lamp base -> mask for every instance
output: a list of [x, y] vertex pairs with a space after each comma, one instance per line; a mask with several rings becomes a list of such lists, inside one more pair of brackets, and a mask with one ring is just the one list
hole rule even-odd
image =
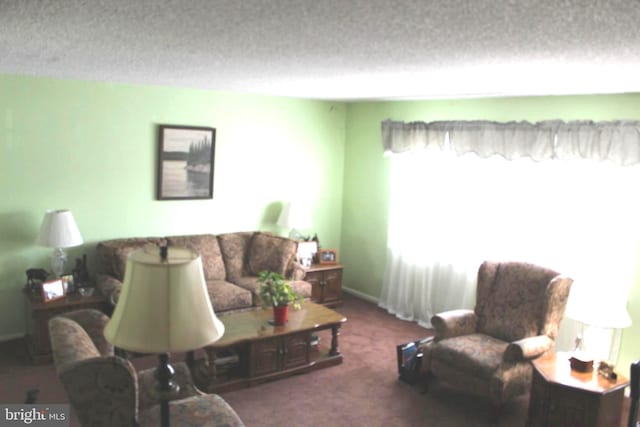
[[289, 234], [289, 238], [293, 240], [300, 241], [308, 241], [310, 237], [311, 236], [305, 236], [296, 229], [292, 228]]
[[172, 365], [168, 363], [168, 353], [159, 354], [159, 364], [154, 373], [155, 378], [158, 380], [158, 384], [157, 391], [161, 399], [169, 399], [180, 390], [180, 386], [172, 381], [175, 371]]
[[181, 388], [171, 380], [175, 372], [174, 368], [168, 363], [168, 353], [159, 354], [159, 365], [156, 369], [154, 374], [156, 379], [158, 380], [158, 388], [157, 390], [160, 398], [161, 418], [161, 427], [169, 427], [169, 401]]
[[67, 259], [67, 256], [63, 248], [54, 248], [51, 261], [51, 265], [52, 273], [58, 278], [62, 276]]
[[571, 368], [572, 370], [577, 372], [588, 373], [593, 371], [593, 366], [594, 360], [586, 355], [582, 353], [574, 353], [574, 355], [569, 359]]

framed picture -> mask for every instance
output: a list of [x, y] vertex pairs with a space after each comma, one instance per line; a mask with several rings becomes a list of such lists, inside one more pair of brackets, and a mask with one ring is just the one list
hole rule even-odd
[[321, 249], [319, 250], [318, 251], [318, 263], [321, 264], [337, 264], [338, 260], [337, 254], [337, 250], [333, 249]]
[[73, 275], [64, 275], [59, 278], [62, 280], [65, 293], [72, 292], [75, 290], [74, 285], [74, 279]]
[[157, 200], [166, 200], [213, 199], [213, 188], [215, 145], [215, 129], [206, 127], [160, 125], [157, 181]]
[[43, 282], [41, 286], [43, 301], [46, 303], [64, 298], [65, 296], [65, 291], [63, 281], [62, 279], [56, 279], [51, 281]]
[[313, 241], [302, 241], [298, 242], [297, 257], [300, 263], [305, 267], [310, 267], [314, 256], [318, 250], [317, 246], [317, 242]]

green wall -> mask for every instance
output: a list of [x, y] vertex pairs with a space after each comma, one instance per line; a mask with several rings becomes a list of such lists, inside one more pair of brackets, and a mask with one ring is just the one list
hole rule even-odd
[[[407, 121], [464, 120], [490, 120], [501, 121], [522, 120], [535, 121], [559, 119], [566, 120], [606, 120], [629, 119], [640, 120], [640, 94], [621, 95], [499, 98], [452, 100], [350, 103], [347, 109], [347, 121], [342, 222], [341, 260], [345, 265], [345, 285], [363, 295], [378, 299], [382, 287], [386, 258], [389, 159], [383, 156], [380, 127], [381, 120], [389, 119]], [[640, 290], [637, 279], [630, 294], [629, 309], [634, 325], [624, 331], [620, 366], [629, 366], [630, 361], [640, 357]]]
[[[265, 229], [283, 234], [287, 233], [274, 225], [282, 201], [309, 200], [313, 208], [313, 229], [302, 231], [317, 232], [324, 247], [338, 248], [341, 261], [345, 266], [345, 287], [377, 300], [381, 289], [385, 265], [388, 198], [388, 159], [383, 158], [380, 131], [381, 120], [519, 120], [584, 119], [601, 120], [640, 119], [640, 94], [620, 95], [506, 98], [424, 101], [337, 103], [163, 87], [139, 86], [0, 75], [0, 339], [23, 335], [25, 314], [21, 292], [27, 267], [48, 267], [50, 251], [34, 243], [45, 210], [52, 208], [71, 208], [86, 242], [83, 246], [69, 250], [70, 260], [87, 252], [92, 272], [97, 268], [94, 249], [99, 240], [123, 237]], [[187, 201], [155, 201], [157, 124], [197, 125], [217, 128], [214, 191], [213, 200]], [[624, 332], [621, 365], [640, 356], [640, 301], [640, 285], [635, 284], [630, 295], [629, 310], [635, 324]]]
[[[214, 233], [260, 229], [287, 234], [275, 225], [282, 201], [304, 200], [313, 207], [313, 228], [307, 232], [317, 232], [324, 246], [339, 248], [341, 221], [346, 108], [345, 104], [197, 90], [46, 79], [4, 75], [0, 80], [0, 339], [22, 335], [25, 327], [21, 288], [25, 281], [25, 270], [30, 267], [49, 267], [50, 250], [36, 246], [35, 241], [45, 210], [55, 208], [70, 208], [86, 241], [83, 246], [68, 250], [70, 261], [84, 253], [88, 253], [90, 272], [97, 268], [94, 249], [98, 241], [111, 238], [209, 232]], [[197, 125], [217, 128], [213, 200], [185, 201], [155, 201], [157, 124]]]

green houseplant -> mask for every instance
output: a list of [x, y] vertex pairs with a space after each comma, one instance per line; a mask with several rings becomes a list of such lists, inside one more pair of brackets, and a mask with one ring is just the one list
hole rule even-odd
[[260, 297], [263, 307], [273, 307], [274, 313], [274, 323], [277, 325], [282, 325], [286, 323], [288, 314], [288, 307], [290, 303], [296, 310], [300, 308], [303, 298], [294, 291], [288, 282], [285, 281], [283, 276], [277, 273], [269, 271], [260, 271], [258, 278], [260, 285]]

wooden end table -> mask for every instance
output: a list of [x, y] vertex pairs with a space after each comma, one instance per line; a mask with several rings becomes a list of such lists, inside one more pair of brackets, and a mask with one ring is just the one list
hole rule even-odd
[[557, 352], [559, 353], [549, 353], [533, 361], [533, 380], [531, 390], [527, 427], [561, 426], [566, 427], [607, 427], [620, 425], [625, 388], [629, 383], [628, 379], [618, 374], [617, 380], [609, 380], [597, 374], [597, 368], [588, 373], [582, 373], [571, 370], [569, 361], [570, 353]]
[[312, 301], [316, 303], [324, 305], [328, 307], [336, 307], [342, 305], [342, 280], [343, 266], [339, 264], [312, 264], [306, 271], [304, 280], [310, 283], [312, 287]]
[[[264, 309], [260, 308], [253, 310], [220, 315], [219, 318], [225, 326], [223, 338], [204, 349], [205, 358], [196, 358], [194, 352], [188, 352], [186, 358], [196, 385], [202, 390], [212, 393], [252, 386], [267, 381], [293, 374], [331, 366], [342, 363], [342, 356], [339, 350], [338, 341], [340, 327], [347, 319], [339, 313], [316, 303], [305, 301], [300, 310], [289, 310], [287, 325], [281, 326], [272, 326], [269, 322], [273, 317], [272, 308]], [[331, 340], [328, 347], [313, 348], [312, 333], [321, 330], [331, 330]], [[216, 361], [220, 356], [231, 350], [236, 356], [237, 360], [232, 368], [223, 370], [218, 367]]]
[[52, 353], [49, 334], [48, 323], [51, 318], [57, 315], [80, 309], [96, 309], [109, 315], [109, 305], [106, 298], [96, 288], [92, 296], [82, 296], [78, 293], [71, 293], [66, 295], [64, 299], [44, 303], [39, 295], [35, 295], [26, 291], [24, 292], [25, 298], [27, 330], [27, 334], [25, 338], [29, 354], [34, 364], [40, 364], [52, 362]]

